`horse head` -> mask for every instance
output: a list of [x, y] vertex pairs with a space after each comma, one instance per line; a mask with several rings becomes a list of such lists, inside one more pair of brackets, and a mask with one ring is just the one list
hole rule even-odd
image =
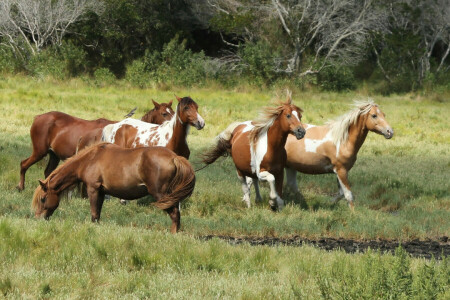
[[161, 124], [171, 119], [174, 114], [174, 112], [172, 108], [172, 101], [171, 101], [167, 103], [158, 103], [154, 100], [152, 99], [153, 105], [154, 103], [154, 108], [151, 110], [141, 118], [141, 122], [142, 121], [155, 124]]
[[198, 110], [198, 105], [194, 100], [189, 97], [184, 97], [182, 98], [175, 96], [178, 101], [177, 110], [177, 116], [179, 120], [182, 124], [185, 123], [193, 126], [197, 129], [200, 130], [205, 126], [205, 122], [203, 118], [199, 115]]
[[284, 131], [288, 131], [292, 134], [298, 139], [302, 139], [306, 132], [302, 123], [301, 122], [302, 114], [303, 110], [292, 103], [291, 94], [288, 92], [287, 101], [281, 104], [281, 112], [279, 116], [281, 127]]
[[39, 180], [39, 185], [36, 189], [34, 193], [32, 202], [32, 206], [35, 210], [35, 217], [40, 217], [43, 215], [45, 219], [48, 219], [52, 214], [59, 204], [59, 195], [55, 191], [55, 190], [49, 187], [49, 180]]
[[392, 128], [388, 123], [385, 118], [385, 114], [379, 109], [378, 105], [373, 105], [367, 114], [367, 116], [365, 125], [368, 130], [384, 136], [387, 139], [391, 139], [393, 136], [394, 132]]

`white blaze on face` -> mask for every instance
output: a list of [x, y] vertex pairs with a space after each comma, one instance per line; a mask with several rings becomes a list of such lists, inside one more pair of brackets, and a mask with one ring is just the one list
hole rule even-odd
[[198, 111], [197, 114], [197, 119], [199, 123], [202, 128], [204, 127], [205, 123], [204, 119], [198, 114]]
[[170, 108], [166, 108], [166, 112], [169, 113], [172, 117], [172, 114], [169, 109]]
[[300, 119], [298, 115], [297, 111], [293, 111], [292, 114], [296, 117], [299, 122], [300, 122]]

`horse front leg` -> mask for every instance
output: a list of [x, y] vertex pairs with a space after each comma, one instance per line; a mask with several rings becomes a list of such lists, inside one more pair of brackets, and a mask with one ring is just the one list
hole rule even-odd
[[255, 197], [256, 195], [255, 201], [256, 203], [260, 203], [262, 202], [262, 198], [260, 192], [259, 184], [259, 180], [257, 179], [254, 180], [254, 181]]
[[341, 199], [344, 197], [344, 193], [339, 180], [337, 177], [336, 181], [337, 179], [337, 184], [339, 191], [337, 195], [336, 195], [332, 198], [331, 202], [336, 203]]
[[286, 185], [290, 191], [292, 191], [295, 193], [299, 193], [299, 189], [297, 183], [296, 177], [297, 171], [294, 169], [287, 167], [285, 168], [286, 178]]
[[92, 222], [99, 222], [101, 212], [103, 203], [104, 201], [104, 196], [105, 196], [103, 192], [100, 192], [98, 187], [88, 186], [87, 189], [88, 196], [90, 201], [91, 217]]
[[[284, 202], [281, 198], [280, 193], [282, 196], [282, 190], [283, 174], [281, 171], [275, 178], [275, 176], [267, 171], [263, 171], [258, 174], [258, 178], [263, 181], [267, 181], [269, 183], [270, 191], [269, 198], [270, 196], [269, 205], [271, 206], [272, 210], [276, 211], [278, 205], [278, 210], [282, 210], [284, 206]], [[278, 184], [276, 187], [276, 182], [278, 182]]]
[[345, 198], [346, 199], [351, 210], [354, 211], [354, 202], [353, 204], [354, 199], [353, 195], [350, 189], [350, 185], [348, 179], [348, 173], [346, 169], [345, 168], [341, 168], [336, 170], [336, 172], [339, 184]]

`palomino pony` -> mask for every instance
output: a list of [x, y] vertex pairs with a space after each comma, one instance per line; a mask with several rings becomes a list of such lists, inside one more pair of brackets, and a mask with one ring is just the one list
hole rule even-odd
[[294, 191], [298, 191], [296, 176], [297, 171], [308, 174], [315, 174], [336, 173], [338, 182], [339, 194], [332, 200], [335, 202], [345, 197], [351, 209], [354, 210], [354, 198], [352, 194], [347, 176], [349, 172], [356, 160], [358, 152], [364, 142], [369, 131], [383, 135], [387, 140], [393, 137], [394, 132], [385, 119], [385, 115], [372, 100], [362, 102], [355, 102], [355, 109], [324, 126], [316, 126], [307, 124], [305, 138], [299, 141], [289, 137], [286, 144], [287, 160], [286, 166], [287, 186]]
[[166, 211], [172, 219], [171, 232], [176, 233], [180, 227], [180, 218], [179, 203], [191, 195], [195, 186], [195, 174], [190, 164], [185, 158], [178, 156], [171, 150], [161, 147], [145, 147], [134, 149], [126, 149], [109, 143], [101, 143], [84, 149], [53, 171], [45, 180], [41, 181], [34, 194], [32, 202], [36, 217], [43, 215], [47, 220], [59, 205], [61, 193], [78, 183], [82, 182], [86, 185], [91, 209], [91, 218], [93, 222], [99, 221], [105, 194], [130, 200], [139, 198], [151, 194], [156, 200], [155, 206]]
[[262, 201], [259, 191], [258, 180], [268, 181], [270, 188], [270, 198], [269, 203], [272, 209], [276, 210], [277, 206], [280, 211], [284, 206], [284, 202], [282, 199], [283, 169], [285, 165], [286, 157], [286, 153], [284, 146], [289, 133], [294, 134], [296, 139], [303, 138], [305, 131], [300, 120], [302, 116], [302, 110], [293, 104], [289, 93], [286, 103], [281, 103], [275, 107], [268, 107], [264, 109], [259, 120], [232, 124], [218, 136], [215, 146], [206, 153], [205, 152], [203, 161], [207, 164], [211, 164], [221, 156], [225, 156], [231, 153], [244, 194], [243, 200], [249, 208], [250, 206], [250, 188], [254, 178], [256, 197], [256, 202]]
[[[58, 165], [60, 160], [64, 160], [74, 155], [76, 151], [81, 149], [85, 146], [100, 140], [102, 131], [105, 126], [117, 122], [102, 118], [95, 120], [86, 120], [71, 116], [61, 112], [54, 111], [36, 116], [31, 127], [30, 132], [33, 150], [31, 156], [21, 162], [20, 181], [17, 188], [21, 192], [25, 186], [25, 174], [29, 167], [42, 159], [48, 154], [50, 157], [44, 173], [46, 178]], [[168, 110], [174, 112], [171, 108], [171, 102], [167, 104], [163, 103], [157, 107], [155, 102], [155, 108], [146, 114], [143, 118], [158, 120], [162, 123], [164, 119], [169, 119]]]
[[205, 126], [205, 122], [198, 112], [198, 106], [196, 102], [189, 97], [180, 98], [176, 97], [178, 101], [176, 112], [169, 121], [167, 121], [160, 125], [151, 124], [129, 118], [117, 123], [106, 126], [103, 130], [102, 140], [108, 142], [113, 143], [126, 148], [130, 148], [150, 146], [163, 146], [188, 159], [190, 155], [190, 151], [186, 139], [190, 125], [199, 130]]

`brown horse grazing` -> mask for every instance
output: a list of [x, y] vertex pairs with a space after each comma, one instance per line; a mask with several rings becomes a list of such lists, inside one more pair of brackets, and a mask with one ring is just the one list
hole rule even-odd
[[103, 130], [102, 140], [108, 142], [113, 143], [126, 148], [131, 148], [149, 146], [163, 146], [173, 151], [178, 155], [189, 158], [190, 152], [186, 139], [189, 127], [192, 126], [199, 130], [205, 126], [205, 122], [198, 112], [198, 106], [196, 102], [189, 97], [180, 98], [176, 97], [179, 102], [177, 106], [175, 115], [168, 121], [160, 125], [151, 124], [133, 119], [125, 119], [120, 122], [106, 126]]
[[[58, 165], [60, 160], [64, 160], [72, 156], [76, 153], [77, 149], [80, 150], [86, 146], [92, 144], [101, 139], [102, 130], [106, 125], [118, 122], [101, 118], [96, 120], [86, 120], [71, 116], [61, 112], [52, 111], [41, 115], [36, 116], [31, 127], [30, 132], [33, 150], [31, 156], [21, 162], [20, 181], [17, 188], [21, 192], [25, 186], [25, 174], [29, 167], [42, 159], [48, 154], [50, 157], [44, 173], [46, 178]], [[155, 120], [170, 119], [167, 109], [171, 110], [171, 102], [166, 105], [162, 104], [157, 108], [149, 112], [143, 117]]]
[[294, 134], [296, 139], [300, 139], [304, 137], [305, 131], [301, 122], [302, 110], [293, 104], [289, 93], [288, 98], [286, 102], [274, 107], [269, 107], [265, 108], [259, 120], [232, 124], [218, 136], [216, 144], [211, 150], [204, 154], [203, 161], [207, 164], [211, 164], [219, 157], [231, 153], [244, 194], [243, 200], [249, 208], [250, 206], [250, 188], [254, 178], [256, 197], [257, 202], [261, 201], [259, 190], [258, 180], [268, 181], [270, 186], [270, 198], [269, 203], [272, 209], [276, 211], [276, 206], [280, 211], [284, 206], [284, 201], [282, 200], [283, 170], [286, 159], [286, 153], [284, 146], [289, 133]]
[[61, 193], [80, 182], [86, 184], [91, 210], [91, 218], [93, 222], [99, 221], [105, 194], [131, 200], [143, 197], [150, 194], [156, 199], [154, 205], [168, 213], [172, 221], [171, 232], [176, 233], [180, 227], [180, 218], [179, 203], [191, 195], [195, 186], [195, 174], [190, 164], [185, 158], [178, 156], [169, 149], [161, 147], [145, 147], [134, 149], [125, 149], [113, 144], [101, 143], [81, 151], [56, 169], [43, 181], [41, 181], [34, 194], [32, 202], [36, 217], [43, 215], [47, 220], [59, 205]]
[[336, 173], [338, 182], [339, 194], [332, 200], [336, 202], [344, 196], [352, 210], [354, 209], [354, 200], [347, 177], [348, 173], [356, 161], [358, 151], [364, 142], [369, 130], [382, 135], [387, 139], [392, 138], [394, 132], [385, 119], [385, 115], [373, 101], [369, 100], [364, 102], [355, 102], [355, 109], [324, 126], [307, 125], [305, 138], [299, 141], [289, 137], [286, 144], [287, 158], [286, 168], [287, 184], [293, 191], [298, 191], [296, 176], [297, 171], [308, 174], [315, 174]]

